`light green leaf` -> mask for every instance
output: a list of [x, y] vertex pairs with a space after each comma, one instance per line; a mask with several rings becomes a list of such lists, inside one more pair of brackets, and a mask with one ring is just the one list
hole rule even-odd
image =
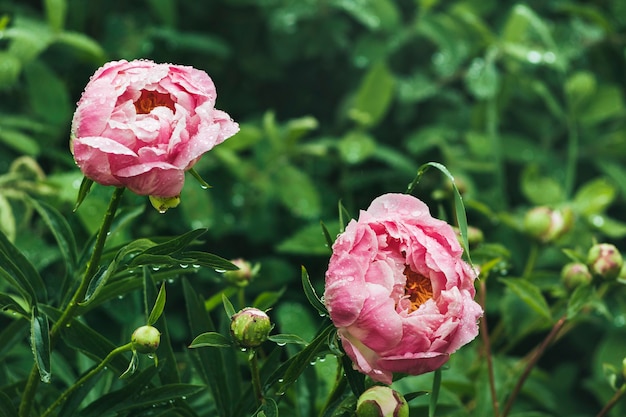
[[133, 350], [132, 353], [131, 359], [127, 368], [118, 378], [123, 379], [128, 378], [134, 374], [137, 368], [139, 359], [138, 358], [137, 352]]
[[517, 278], [504, 278], [499, 280], [504, 284], [530, 307], [536, 312], [548, 320], [552, 322], [552, 314], [545, 298], [537, 286], [525, 279]]
[[277, 249], [281, 253], [300, 254], [310, 256], [312, 255], [327, 256], [332, 245], [332, 236], [336, 236], [339, 230], [339, 222], [331, 222], [328, 226], [324, 225], [324, 228], [320, 228], [320, 225], [315, 223], [309, 224], [298, 230], [293, 234], [278, 244]]
[[11, 87], [16, 83], [21, 71], [22, 67], [21, 61], [14, 55], [4, 51], [0, 51], [0, 91], [5, 90]]
[[394, 93], [395, 78], [384, 61], [380, 61], [373, 65], [363, 79], [360, 86], [355, 95], [352, 107], [348, 111], [348, 116], [359, 124], [365, 127], [371, 127], [376, 125], [385, 115], [391, 103]]
[[14, 243], [16, 236], [16, 222], [12, 207], [8, 199], [4, 195], [0, 194], [0, 232], [5, 234], [8, 240]]
[[337, 144], [342, 160], [349, 164], [357, 164], [364, 161], [375, 153], [376, 149], [376, 141], [372, 136], [364, 132], [357, 130], [352, 130], [345, 135]]
[[617, 190], [615, 186], [605, 178], [598, 178], [587, 182], [578, 189], [574, 197], [574, 208], [583, 215], [590, 215], [603, 213], [611, 204], [615, 199], [617, 195]]
[[87, 58], [96, 63], [103, 63], [106, 59], [107, 55], [103, 48], [93, 39], [82, 33], [76, 32], [65, 31], [55, 36], [54, 41], [59, 44], [65, 45], [71, 48], [80, 55], [83, 55]]
[[232, 343], [230, 339], [217, 332], [207, 332], [201, 334], [194, 338], [192, 342], [189, 346], [189, 348], [212, 347], [231, 347]]
[[64, 28], [67, 6], [67, 0], [45, 0], [44, 2], [48, 23], [52, 29], [56, 32], [60, 32]]
[[538, 166], [534, 165], [528, 165], [522, 174], [521, 183], [522, 191], [527, 199], [534, 204], [539, 205], [550, 205], [559, 203], [565, 201], [565, 192], [561, 184], [556, 179], [541, 175]]
[[0, 141], [10, 148], [22, 154], [33, 156], [39, 155], [40, 151], [40, 147], [36, 140], [35, 140], [30, 136], [18, 130], [4, 128], [0, 128]]
[[253, 416], [256, 417], [278, 417], [279, 413], [277, 403], [271, 398], [266, 398], [264, 402], [255, 413]]
[[277, 291], [265, 291], [259, 294], [253, 301], [252, 306], [258, 309], [265, 311], [273, 307], [280, 299], [286, 290], [286, 286]]
[[236, 313], [236, 311], [233, 305], [226, 295], [226, 294], [222, 293], [222, 303], [225, 311], [228, 318], [232, 318]]
[[321, 201], [319, 193], [315, 185], [309, 176], [303, 171], [291, 165], [285, 165], [276, 171], [276, 189], [284, 206], [296, 216], [302, 218], [314, 218], [318, 216], [321, 210]]
[[163, 312], [166, 301], [165, 280], [161, 286], [154, 305], [148, 318], [147, 323], [148, 325], [152, 325], [157, 322]]
[[318, 296], [310, 281], [309, 276], [303, 265], [301, 278], [304, 291], [305, 295], [312, 306], [317, 310], [319, 314], [326, 316], [328, 312], [324, 304]]
[[72, 107], [68, 89], [60, 78], [47, 66], [39, 60], [34, 60], [24, 67], [24, 72], [26, 79], [30, 107], [41, 120], [56, 125], [63, 125], [67, 123], [71, 120], [72, 112]]
[[486, 99], [493, 98], [499, 90], [499, 74], [495, 64], [495, 59], [489, 56], [485, 58], [477, 57], [472, 62], [466, 73], [465, 81], [470, 92], [478, 99]]
[[582, 107], [578, 115], [581, 122], [588, 126], [597, 124], [614, 117], [624, 114], [625, 108], [624, 101], [621, 88], [615, 85], [600, 85], [594, 95]]
[[288, 344], [288, 343], [305, 345], [308, 343], [299, 336], [292, 334], [275, 334], [277, 335], [272, 335], [268, 337], [269, 340], [280, 345]]

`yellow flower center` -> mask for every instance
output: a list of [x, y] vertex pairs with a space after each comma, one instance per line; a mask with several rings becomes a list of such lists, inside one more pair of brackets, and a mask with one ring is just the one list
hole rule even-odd
[[134, 103], [136, 110], [137, 114], [149, 114], [155, 107], [163, 106], [175, 111], [174, 103], [168, 94], [159, 93], [155, 91], [143, 90], [138, 100]]
[[407, 279], [405, 289], [405, 293], [408, 297], [411, 303], [410, 313], [417, 310], [419, 306], [426, 302], [428, 299], [432, 298], [433, 293], [432, 286], [430, 279], [411, 270], [407, 264], [403, 272]]

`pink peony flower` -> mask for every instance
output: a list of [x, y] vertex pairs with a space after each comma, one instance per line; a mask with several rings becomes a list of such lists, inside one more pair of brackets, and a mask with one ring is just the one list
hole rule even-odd
[[394, 372], [416, 375], [432, 371], [442, 366], [453, 352], [476, 337], [478, 333], [477, 321], [483, 313], [481, 307], [473, 300], [475, 293], [473, 283], [477, 274], [461, 258], [462, 250], [451, 226], [431, 216], [427, 206], [417, 198], [402, 194], [386, 194], [375, 199], [366, 211], [361, 211], [358, 221], [352, 220], [333, 245], [333, 252], [326, 275], [325, 303], [347, 354], [353, 361], [355, 368], [377, 381], [390, 384]]
[[179, 195], [184, 183], [184, 172], [192, 167], [203, 154], [236, 133], [240, 128], [225, 112], [215, 109], [216, 89], [211, 79], [205, 72], [186, 66], [159, 64], [145, 60], [109, 62], [97, 70], [87, 85], [78, 104], [72, 123], [70, 147], [76, 162], [85, 176], [101, 184], [128, 188], [137, 194], [161, 197], [174, 197]]

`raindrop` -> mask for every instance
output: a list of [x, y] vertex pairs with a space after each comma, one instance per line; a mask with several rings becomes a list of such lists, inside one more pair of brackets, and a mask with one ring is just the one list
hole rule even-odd
[[216, 267], [215, 272], [219, 273], [223, 273], [227, 271], [223, 269], [219, 269], [217, 268]]
[[118, 300], [121, 300], [125, 297], [123, 295], [119, 295], [117, 296]]
[[154, 359], [154, 355], [153, 354], [149, 354], [146, 356], [150, 359]]
[[282, 346], [281, 347], [286, 345], [286, 343], [284, 342], [278, 342], [276, 343], [278, 346]]
[[546, 52], [545, 54], [544, 52], [543, 58], [544, 62], [552, 64], [551, 63], [557, 62], [556, 61], [556, 55], [552, 52]]
[[160, 266], [152, 266], [152, 270], [154, 271], [158, 271], [160, 268]]
[[183, 400], [186, 400], [187, 398], [187, 397], [183, 395], [182, 397], [181, 395], [181, 399]]
[[163, 214], [167, 212], [167, 209], [160, 209], [157, 211], [161, 214]]
[[193, 264], [192, 267], [193, 268], [197, 269], [201, 267], [200, 266], [199, 264]]
[[317, 359], [319, 360], [317, 361], [321, 362], [325, 362], [326, 358], [327, 357], [321, 357]]
[[170, 284], [176, 283], [174, 282], [176, 281], [172, 278], [171, 278], [166, 281]]
[[247, 352], [247, 348], [243, 347], [241, 347], [240, 350], [242, 352]]
[[189, 265], [187, 264], [180, 264], [180, 267], [184, 269], [187, 268], [188, 268]]
[[531, 50], [526, 55], [526, 59], [531, 63], [536, 64], [540, 63], [542, 59], [542, 55], [541, 53], [537, 51]]
[[206, 190], [207, 189], [209, 188], [208, 185], [205, 184], [201, 184], [200, 186], [201, 188]]
[[279, 383], [283, 383], [284, 381], [284, 379], [283, 378], [279, 378], [277, 382]]
[[592, 217], [591, 221], [593, 225], [597, 227], [601, 227], [604, 225], [605, 221], [603, 217], [599, 215], [596, 215]]

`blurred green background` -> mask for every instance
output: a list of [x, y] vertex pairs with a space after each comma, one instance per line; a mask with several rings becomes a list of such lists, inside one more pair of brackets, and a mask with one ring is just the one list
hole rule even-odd
[[[623, 95], [626, 84], [626, 2], [619, 0], [572, 1], [418, 0], [46, 0], [0, 0], [0, 228], [42, 271], [54, 276], [60, 257], [53, 240], [29, 206], [25, 194], [47, 200], [65, 214], [82, 243], [96, 231], [112, 190], [97, 185], [75, 215], [71, 213], [82, 177], [69, 152], [68, 141], [73, 108], [91, 74], [107, 60], [143, 58], [198, 67], [211, 75], [218, 90], [217, 108], [227, 111], [241, 126], [241, 132], [204, 156], [195, 168], [213, 188], [205, 190], [189, 175], [180, 207], [161, 216], [141, 197], [125, 195], [124, 207], [139, 217], [115, 237], [119, 243], [131, 237], [176, 235], [200, 227], [209, 228], [204, 249], [227, 258], [242, 257], [262, 265], [260, 275], [249, 290], [250, 298], [265, 291], [285, 291], [275, 312], [278, 325], [287, 328], [293, 311], [312, 322], [301, 330], [310, 338], [315, 324], [299, 285], [300, 265], [305, 265], [320, 293], [329, 253], [319, 223], [321, 219], [333, 234], [339, 230], [338, 200], [355, 216], [379, 194], [404, 191], [420, 165], [433, 160], [447, 165], [462, 189], [470, 223], [482, 229], [486, 240], [476, 259], [503, 259], [496, 271], [502, 276], [521, 276], [531, 245], [522, 232], [522, 217], [528, 209], [536, 205], [571, 206], [577, 218], [573, 230], [556, 243], [543, 247], [531, 279], [550, 302], [567, 297], [559, 280], [560, 267], [568, 260], [561, 248], [584, 253], [596, 238], [623, 245], [626, 234], [626, 114]], [[604, 362], [619, 368], [626, 353], [626, 298], [623, 290], [609, 293], [599, 308], [579, 321], [579, 328], [554, 345], [523, 392], [526, 408], [557, 416], [592, 415], [613, 393], [603, 374]], [[490, 279], [487, 316], [498, 331], [494, 343], [501, 379], [506, 380], [513, 360], [539, 341], [547, 326], [496, 279]], [[450, 186], [434, 171], [425, 176], [415, 194], [429, 204], [434, 215], [453, 220]], [[181, 346], [190, 343], [175, 283], [168, 301], [173, 337]], [[200, 271], [193, 277], [200, 293], [207, 298], [226, 286], [218, 272]], [[448, 388], [477, 411], [482, 403], [471, 380], [455, 380]], [[126, 311], [112, 304], [111, 308], [100, 312], [116, 335], [116, 326], [129, 327]], [[624, 405], [611, 415], [625, 415]]]

